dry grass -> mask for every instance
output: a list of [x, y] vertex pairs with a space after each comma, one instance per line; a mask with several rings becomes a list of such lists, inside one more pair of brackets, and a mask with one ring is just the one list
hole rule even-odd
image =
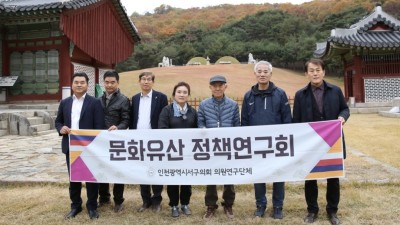
[[380, 161], [391, 165], [400, 168], [400, 147], [399, 143], [400, 139], [400, 118], [388, 118], [382, 117], [376, 114], [352, 114], [344, 127], [345, 137], [346, 144]]
[[[147, 224], [193, 224], [197, 223], [216, 224], [305, 224], [301, 221], [307, 211], [303, 195], [303, 188], [301, 184], [286, 184], [286, 197], [284, 210], [285, 216], [282, 221], [273, 220], [269, 215], [271, 208], [267, 212], [268, 216], [258, 219], [253, 219], [254, 207], [254, 199], [252, 185], [237, 186], [237, 194], [234, 207], [235, 219], [230, 221], [224, 216], [222, 208], [218, 208], [216, 217], [208, 222], [203, 221], [202, 216], [204, 212], [204, 188], [200, 186], [195, 186], [190, 204], [194, 214], [190, 216], [182, 216], [177, 219], [170, 218], [170, 210], [167, 205], [168, 200], [164, 192], [163, 211], [156, 215], [149, 211], [137, 214], [136, 209], [140, 204], [140, 196], [137, 186], [129, 185], [125, 192], [125, 208], [121, 213], [115, 214], [112, 210], [112, 205], [99, 209], [100, 219], [96, 221], [90, 221], [85, 210], [75, 218], [69, 221], [64, 221], [63, 216], [69, 209], [68, 189], [66, 184], [54, 184], [14, 185], [8, 186], [3, 184], [0, 188], [2, 194], [0, 216], [0, 224], [14, 225], [21, 224]], [[347, 183], [342, 186], [342, 198], [338, 215], [342, 220], [343, 224], [374, 224], [378, 225], [399, 224], [400, 220], [398, 216], [400, 212], [399, 207], [394, 207], [400, 200], [400, 191], [396, 183], [377, 184], [365, 183]], [[324, 211], [325, 203], [323, 197], [325, 193], [325, 182], [320, 183], [320, 205], [321, 209], [320, 216], [315, 225], [329, 225]], [[218, 193], [221, 197], [221, 188]], [[267, 198], [270, 200], [270, 193]]]

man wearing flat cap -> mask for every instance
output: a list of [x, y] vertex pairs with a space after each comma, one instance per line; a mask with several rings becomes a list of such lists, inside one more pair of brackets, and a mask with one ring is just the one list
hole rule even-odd
[[[226, 78], [221, 75], [216, 75], [210, 78], [210, 89], [212, 93], [212, 97], [205, 99], [200, 103], [198, 113], [198, 128], [204, 128], [234, 127], [240, 126], [239, 108], [237, 102], [227, 97], [224, 93], [227, 87]], [[206, 221], [213, 217], [218, 206], [217, 204], [218, 196], [216, 185], [207, 185], [205, 199], [205, 204], [207, 207], [207, 211], [203, 217]], [[222, 204], [224, 212], [229, 219], [234, 219], [232, 208], [235, 198], [235, 191], [233, 185], [224, 185], [223, 197], [224, 201]]]

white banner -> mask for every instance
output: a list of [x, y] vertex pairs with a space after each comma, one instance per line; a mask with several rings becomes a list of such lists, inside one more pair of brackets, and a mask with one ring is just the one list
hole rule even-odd
[[344, 176], [343, 152], [342, 147], [342, 127], [339, 120], [318, 122], [278, 125], [222, 128], [202, 129], [170, 129], [124, 130], [111, 131], [103, 130], [73, 130], [70, 136], [70, 157], [71, 181], [82, 181], [108, 183], [178, 185], [241, 184], [288, 181], [297, 181], [311, 179], [321, 179]]

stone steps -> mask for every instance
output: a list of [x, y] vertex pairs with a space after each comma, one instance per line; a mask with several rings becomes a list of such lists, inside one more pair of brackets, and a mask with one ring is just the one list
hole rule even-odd
[[29, 127], [30, 133], [31, 135], [35, 135], [39, 132], [50, 130], [50, 124], [39, 124], [37, 125], [32, 125]]
[[31, 127], [33, 125], [37, 125], [45, 123], [44, 122], [44, 121], [43, 117], [40, 117], [37, 116], [33, 117], [29, 117], [27, 118], [30, 123]]
[[48, 129], [50, 130], [40, 131], [38, 132], [34, 135], [40, 136], [41, 135], [45, 135], [55, 133], [57, 132], [56, 129]]
[[18, 135], [27, 136], [48, 134], [49, 133], [54, 132], [54, 121], [56, 116], [50, 115], [55, 113], [54, 111], [50, 113], [43, 111], [30, 111], [9, 111], [4, 113], [0, 113], [0, 136], [11, 135]]
[[0, 115], [0, 136], [4, 136], [8, 134], [8, 117], [5, 116], [7, 115], [1, 114]]
[[350, 114], [370, 114], [379, 113], [381, 111], [387, 111], [391, 109], [393, 107], [353, 107], [355, 108], [350, 108]]
[[24, 136], [49, 134], [50, 133], [55, 132], [54, 126], [54, 122], [56, 117], [59, 105], [57, 102], [51, 103], [28, 103], [13, 104], [0, 104], [0, 136], [11, 135], [20, 135]]
[[379, 112], [379, 115], [386, 117], [396, 118], [400, 118], [400, 97], [398, 97], [393, 99], [393, 107], [391, 109], [387, 110], [383, 110]]
[[0, 130], [7, 130], [8, 128], [8, 121], [6, 120], [0, 120]]
[[25, 110], [43, 110], [47, 109], [47, 106], [45, 105], [9, 105], [9, 109], [18, 110], [24, 109]]
[[354, 107], [350, 107], [350, 114], [376, 114], [374, 113], [378, 114], [381, 111], [386, 111], [390, 110], [393, 106], [393, 102], [377, 102], [375, 103], [355, 103]]
[[1, 110], [4, 109], [2, 110], [9, 109], [9, 106], [4, 104], [0, 104], [0, 110]]
[[29, 110], [27, 111], [15, 111], [15, 113], [17, 113], [22, 116], [28, 118], [35, 117], [35, 111]]
[[8, 134], [8, 130], [0, 129], [0, 137], [3, 136], [9, 135]]
[[387, 111], [381, 111], [380, 110], [379, 115], [386, 117], [395, 118], [400, 118], [400, 113], [394, 113]]

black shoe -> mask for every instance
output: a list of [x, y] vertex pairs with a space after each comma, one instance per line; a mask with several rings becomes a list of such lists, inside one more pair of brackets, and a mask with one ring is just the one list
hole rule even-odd
[[98, 203], [97, 206], [98, 208], [103, 207], [107, 205], [110, 205], [112, 203], [109, 201], [102, 201]]
[[97, 211], [95, 210], [88, 210], [89, 218], [92, 220], [100, 218], [99, 217], [99, 215]]
[[283, 219], [283, 216], [282, 207], [274, 207], [273, 210], [273, 218], [276, 219]]
[[339, 225], [341, 223], [339, 219], [336, 214], [337, 213], [329, 213], [328, 216], [329, 220], [332, 225]]
[[308, 213], [306, 217], [304, 218], [304, 222], [308, 223], [312, 223], [315, 222], [316, 218], [317, 220], [318, 214], [316, 213]]
[[257, 207], [255, 213], [255, 217], [263, 217], [265, 213], [266, 207], [266, 206], [257, 205]]
[[150, 208], [151, 204], [146, 203], [142, 203], [144, 204], [136, 211], [138, 212], [142, 212], [149, 208]]
[[71, 211], [64, 217], [66, 220], [74, 218], [74, 217], [82, 211], [82, 208], [73, 208], [75, 209], [71, 209]]
[[161, 211], [161, 204], [153, 204], [152, 207], [152, 211], [156, 213], [157, 213]]
[[122, 211], [123, 209], [123, 204], [122, 203], [120, 204], [115, 204], [114, 208], [114, 212], [117, 213]]

